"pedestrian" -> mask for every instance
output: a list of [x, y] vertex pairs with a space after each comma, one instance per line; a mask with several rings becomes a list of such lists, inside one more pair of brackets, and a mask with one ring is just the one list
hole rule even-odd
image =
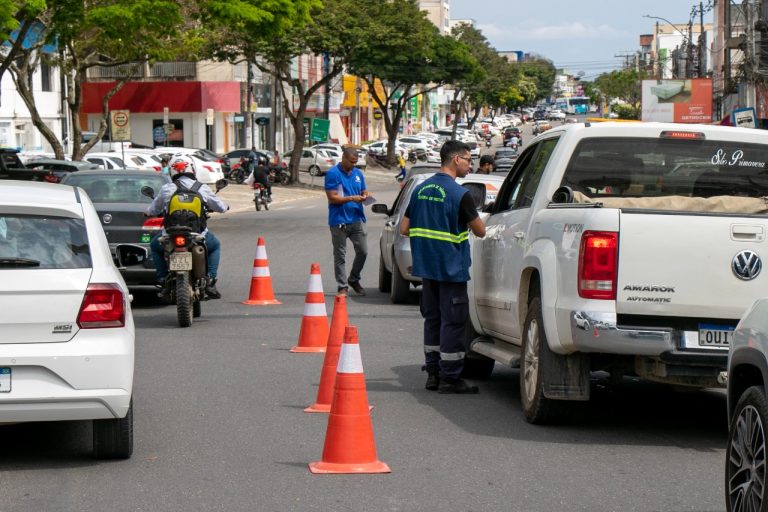
[[478, 168], [476, 172], [479, 174], [490, 174], [493, 168], [494, 160], [490, 155], [483, 155], [480, 159]]
[[452, 140], [446, 142], [440, 151], [441, 170], [414, 189], [410, 201], [400, 225], [400, 234], [410, 237], [412, 260], [412, 274], [422, 278], [421, 312], [424, 319], [424, 334], [425, 369], [428, 374], [425, 389], [433, 391], [462, 394], [477, 393], [479, 388], [467, 384], [461, 377], [466, 349], [464, 340], [468, 311], [467, 282], [469, 278], [470, 254], [468, 238], [469, 230], [478, 237], [485, 237], [485, 225], [479, 217], [469, 191], [455, 182], [456, 177], [465, 177], [470, 171], [471, 158], [470, 147], [463, 142]]
[[402, 181], [406, 175], [406, 162], [404, 156], [398, 152], [397, 157], [397, 163], [399, 168], [399, 172], [395, 179], [398, 181]]
[[[350, 286], [358, 295], [365, 295], [365, 290], [360, 283], [362, 270], [367, 257], [367, 229], [363, 202], [368, 196], [363, 174], [356, 166], [358, 154], [354, 147], [343, 148], [341, 162], [329, 170], [325, 175], [324, 186], [328, 200], [330, 233], [333, 249], [335, 278], [337, 283], [337, 294], [346, 295]], [[352, 242], [355, 254], [351, 270], [347, 277], [346, 268], [346, 260], [347, 238]]]
[[166, 175], [170, 175], [169, 160], [168, 156], [163, 156], [161, 159], [161, 173]]

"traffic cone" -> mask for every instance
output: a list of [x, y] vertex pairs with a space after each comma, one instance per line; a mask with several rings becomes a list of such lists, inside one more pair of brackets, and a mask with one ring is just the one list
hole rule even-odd
[[304, 410], [304, 412], [313, 413], [326, 413], [330, 412], [338, 361], [345, 330], [348, 324], [348, 319], [345, 296], [337, 295], [335, 298], [331, 324], [327, 344], [316, 401], [315, 403]]
[[368, 405], [363, 369], [356, 327], [350, 326], [346, 328], [338, 365], [333, 399], [327, 426], [322, 460], [310, 463], [309, 468], [312, 473], [387, 473], [392, 471], [387, 465], [377, 459], [375, 443]]
[[249, 305], [264, 305], [281, 304], [281, 302], [275, 299], [273, 291], [265, 244], [263, 237], [259, 237], [258, 239], [255, 257], [253, 265], [252, 275], [249, 298], [241, 303]]
[[312, 262], [307, 292], [305, 298], [305, 302], [298, 342], [290, 351], [296, 353], [325, 352], [329, 331], [328, 321], [325, 304], [325, 298], [323, 290], [319, 264]]

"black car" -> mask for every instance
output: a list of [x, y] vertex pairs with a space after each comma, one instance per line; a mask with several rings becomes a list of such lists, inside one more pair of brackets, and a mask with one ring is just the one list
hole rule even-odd
[[144, 212], [152, 200], [141, 193], [141, 187], [149, 186], [157, 193], [163, 185], [170, 182], [170, 178], [166, 175], [152, 171], [142, 170], [88, 170], [68, 174], [61, 183], [82, 188], [88, 194], [98, 213], [108, 241], [115, 263], [129, 287], [155, 285], [155, 268], [149, 246], [152, 237], [162, 229], [162, 217], [145, 218]]
[[503, 132], [503, 138], [505, 142], [510, 139], [514, 136], [518, 137], [520, 143], [522, 143], [522, 133], [519, 127], [506, 127]]
[[534, 121], [545, 120], [547, 119], [547, 112], [544, 110], [538, 110], [534, 112], [533, 117]]
[[49, 159], [35, 159], [27, 162], [26, 166], [30, 169], [35, 169], [52, 171], [53, 173], [60, 181], [71, 173], [86, 170], [90, 170], [101, 169], [98, 165], [90, 162]]

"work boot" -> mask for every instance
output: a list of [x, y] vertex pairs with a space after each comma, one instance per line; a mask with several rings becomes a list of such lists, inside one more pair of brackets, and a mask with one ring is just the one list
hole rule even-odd
[[170, 304], [172, 300], [171, 293], [171, 280], [167, 277], [162, 281], [158, 281], [155, 285], [159, 290], [157, 296], [161, 301], [166, 304]]
[[437, 391], [440, 383], [439, 372], [428, 372], [428, 375], [425, 386], [425, 389], [432, 391]]
[[221, 299], [221, 294], [218, 290], [216, 286], [217, 280], [216, 278], [209, 279], [205, 289], [206, 295], [211, 299]]
[[337, 296], [342, 296], [346, 297], [348, 294], [348, 288], [346, 287], [339, 287], [337, 291]]
[[359, 282], [349, 282], [349, 286], [359, 295], [363, 296], [367, 295], [365, 289], [361, 286]]
[[468, 385], [463, 379], [443, 378], [440, 382], [438, 388], [438, 393], [443, 394], [476, 394], [480, 391], [477, 386]]

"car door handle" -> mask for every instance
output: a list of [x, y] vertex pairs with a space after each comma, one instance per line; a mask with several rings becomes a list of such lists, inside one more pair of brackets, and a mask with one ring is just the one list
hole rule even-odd
[[520, 231], [513, 233], [513, 238], [517, 239], [519, 240], [524, 238], [525, 237], [525, 233], [521, 231]]
[[501, 239], [501, 234], [499, 233], [494, 233], [490, 238], [491, 241], [500, 241]]
[[394, 227], [395, 225], [396, 224], [392, 221], [388, 221], [387, 223], [386, 221], [386, 226], [389, 227]]

